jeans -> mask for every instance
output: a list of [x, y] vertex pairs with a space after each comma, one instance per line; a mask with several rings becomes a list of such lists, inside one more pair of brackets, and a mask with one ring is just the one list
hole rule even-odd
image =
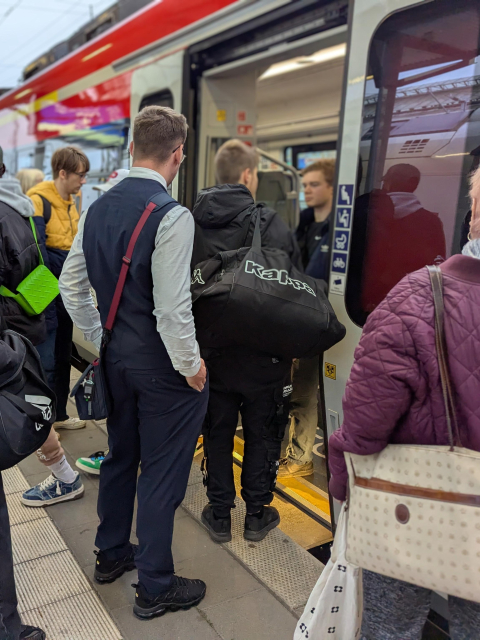
[[0, 476], [0, 640], [18, 640], [21, 628], [21, 623], [17, 608], [17, 602], [13, 569], [13, 562], [9, 518], [1, 473]]
[[[430, 590], [375, 573], [363, 570], [364, 610], [362, 628], [362, 640], [421, 640], [423, 630], [430, 608], [431, 594]], [[448, 600], [450, 612], [450, 636], [452, 640], [475, 640], [479, 637], [480, 621], [480, 604], [450, 596]]]
[[56, 331], [55, 350], [55, 384], [54, 389], [57, 400], [57, 414], [56, 421], [62, 421], [68, 419], [67, 408], [67, 403], [70, 391], [70, 376], [72, 345], [73, 323], [63, 304], [61, 296], [57, 296], [56, 301], [56, 309], [58, 322], [58, 326]]
[[287, 458], [300, 465], [310, 463], [313, 459], [313, 449], [318, 425], [322, 421], [318, 406], [319, 364], [320, 360], [318, 356], [312, 358], [304, 358], [296, 361], [293, 365], [293, 389], [291, 397], [290, 412], [293, 418], [293, 424], [290, 429], [290, 436], [286, 454]]

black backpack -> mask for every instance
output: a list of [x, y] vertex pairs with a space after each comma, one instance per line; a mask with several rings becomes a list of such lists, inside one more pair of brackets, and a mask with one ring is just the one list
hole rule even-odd
[[345, 337], [345, 328], [337, 319], [325, 292], [326, 283], [305, 275], [293, 266], [288, 255], [279, 249], [261, 247], [260, 216], [257, 215], [252, 246], [219, 253], [213, 258], [198, 264], [193, 271], [191, 287], [194, 318], [198, 342], [202, 348], [219, 348], [236, 345], [243, 346], [281, 358], [299, 358], [319, 355]]
[[0, 333], [0, 470], [5, 470], [13, 466], [37, 450], [46, 440], [56, 416], [56, 400], [55, 395], [48, 386], [38, 354], [30, 341], [12, 330], [6, 330]]

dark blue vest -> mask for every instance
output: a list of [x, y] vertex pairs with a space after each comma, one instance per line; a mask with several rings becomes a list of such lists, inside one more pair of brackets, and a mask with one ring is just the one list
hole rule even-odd
[[153, 282], [151, 270], [151, 260], [159, 224], [165, 214], [178, 204], [157, 181], [149, 179], [126, 178], [102, 196], [90, 206], [84, 227], [83, 247], [89, 280], [96, 293], [102, 324], [105, 324], [127, 246], [136, 225], [148, 203], [153, 199], [158, 206], [151, 213], [136, 243], [109, 345], [107, 349], [107, 357], [118, 356], [128, 365], [143, 368], [173, 367], [157, 329], [154, 315]]

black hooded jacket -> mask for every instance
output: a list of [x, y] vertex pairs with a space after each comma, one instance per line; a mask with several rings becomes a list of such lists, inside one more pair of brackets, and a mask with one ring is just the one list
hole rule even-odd
[[251, 246], [256, 218], [253, 214], [259, 211], [262, 246], [281, 249], [288, 254], [294, 266], [303, 271], [300, 251], [294, 236], [286, 224], [275, 211], [261, 204], [255, 204], [250, 191], [242, 184], [224, 184], [202, 190], [199, 194], [192, 212], [196, 223], [195, 241], [192, 259], [192, 266], [212, 257], [221, 251], [235, 250], [245, 246]]

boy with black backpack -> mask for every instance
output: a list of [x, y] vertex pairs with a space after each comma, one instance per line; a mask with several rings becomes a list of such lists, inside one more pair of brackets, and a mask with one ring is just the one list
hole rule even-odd
[[[260, 541], [281, 522], [278, 511], [271, 505], [278, 468], [281, 443], [288, 420], [289, 410], [291, 360], [287, 360], [237, 346], [218, 349], [201, 349], [206, 362], [210, 380], [210, 397], [204, 429], [204, 464], [209, 504], [203, 509], [202, 520], [214, 542], [225, 542], [231, 540], [231, 510], [234, 506], [235, 494], [232, 451], [240, 411], [245, 443], [242, 474], [242, 495], [247, 507], [244, 536], [247, 540]], [[295, 266], [301, 267], [300, 253], [295, 238], [275, 211], [254, 202], [258, 182], [257, 173], [258, 156], [255, 150], [238, 140], [230, 140], [220, 147], [215, 158], [216, 178], [219, 185], [200, 191], [193, 213], [197, 226], [194, 253], [196, 263], [215, 256], [219, 251], [235, 250], [252, 244], [256, 217], [260, 215], [260, 227], [263, 246], [280, 249], [286, 252]]]

